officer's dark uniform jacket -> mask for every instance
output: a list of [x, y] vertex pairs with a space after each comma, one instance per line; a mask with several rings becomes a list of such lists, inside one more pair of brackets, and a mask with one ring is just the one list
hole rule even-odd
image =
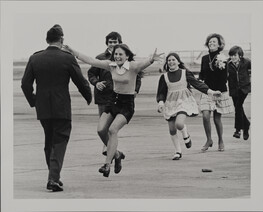
[[[27, 64], [23, 78], [21, 87], [31, 107], [36, 107], [37, 117], [39, 119], [67, 119], [71, 120], [71, 102], [69, 90], [69, 83], [71, 79], [87, 102], [89, 105], [92, 99], [91, 89], [88, 82], [81, 73], [81, 70], [74, 56], [54, 46], [49, 46], [47, 49], [37, 52], [31, 56]], [[36, 94], [34, 94], [34, 89], [33, 84], [35, 80], [36, 84]]]

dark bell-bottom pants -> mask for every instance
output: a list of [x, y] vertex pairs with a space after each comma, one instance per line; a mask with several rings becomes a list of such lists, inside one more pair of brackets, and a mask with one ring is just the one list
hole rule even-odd
[[60, 179], [60, 174], [63, 164], [65, 154], [71, 131], [72, 127], [71, 124], [71, 120], [63, 119], [41, 119], [40, 122], [44, 130], [45, 136], [45, 145], [44, 149], [46, 161], [49, 171], [49, 173], [48, 180], [52, 180], [57, 181]]
[[238, 131], [242, 129], [244, 130], [248, 130], [250, 125], [250, 123], [246, 116], [244, 111], [243, 104], [247, 96], [247, 94], [244, 94], [239, 88], [237, 95], [233, 96], [232, 97], [235, 109], [235, 127]]

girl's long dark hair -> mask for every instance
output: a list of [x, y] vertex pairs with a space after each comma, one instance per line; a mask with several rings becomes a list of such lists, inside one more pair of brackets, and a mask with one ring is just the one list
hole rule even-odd
[[110, 60], [113, 61], [114, 61], [114, 55], [117, 48], [120, 48], [125, 51], [125, 53], [128, 57], [128, 61], [134, 61], [134, 57], [135, 55], [129, 48], [126, 44], [118, 44], [116, 45], [115, 45], [112, 53], [111, 56]]
[[169, 57], [172, 56], [173, 56], [178, 60], [179, 64], [179, 66], [178, 64], [179, 68], [183, 69], [187, 69], [186, 68], [184, 64], [181, 60], [178, 54], [174, 52], [172, 52], [168, 54], [166, 58], [165, 63], [163, 67], [163, 68], [166, 72], [169, 71], [168, 60]]
[[[184, 69], [188, 71], [190, 70], [186, 68], [185, 65], [181, 60], [178, 54], [174, 52], [172, 52], [167, 55], [163, 69], [167, 72], [169, 71], [168, 60], [169, 57], [172, 56], [173, 56], [178, 60], [179, 64], [180, 65], [178, 65], [180, 69]], [[187, 82], [187, 87], [191, 92], [191, 86], [189, 82]]]

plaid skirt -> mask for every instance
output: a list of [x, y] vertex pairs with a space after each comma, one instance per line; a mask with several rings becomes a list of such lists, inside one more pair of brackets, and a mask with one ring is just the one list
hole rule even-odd
[[234, 110], [233, 103], [228, 94], [228, 92], [222, 92], [222, 94], [220, 98], [208, 95], [202, 93], [201, 95], [200, 104], [200, 110], [203, 111], [207, 110], [212, 111], [216, 111], [221, 114], [228, 114], [234, 112]]

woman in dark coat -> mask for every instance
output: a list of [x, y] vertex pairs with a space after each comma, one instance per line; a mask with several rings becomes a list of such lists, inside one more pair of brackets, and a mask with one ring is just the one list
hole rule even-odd
[[217, 133], [218, 137], [218, 151], [224, 151], [223, 132], [223, 127], [221, 119], [221, 114], [227, 114], [233, 112], [233, 105], [227, 91], [227, 69], [226, 65], [227, 61], [227, 57], [222, 54], [225, 44], [223, 37], [220, 34], [214, 33], [208, 36], [206, 40], [205, 44], [208, 48], [208, 54], [202, 57], [201, 70], [199, 75], [199, 79], [204, 80], [205, 84], [207, 84], [210, 89], [214, 90], [218, 90], [222, 92], [221, 98], [215, 98], [202, 93], [200, 103], [200, 109], [203, 115], [203, 123], [207, 139], [205, 144], [202, 149], [202, 151], [205, 151], [214, 144], [211, 135], [211, 126], [210, 119], [212, 111], [213, 113], [213, 118]]

